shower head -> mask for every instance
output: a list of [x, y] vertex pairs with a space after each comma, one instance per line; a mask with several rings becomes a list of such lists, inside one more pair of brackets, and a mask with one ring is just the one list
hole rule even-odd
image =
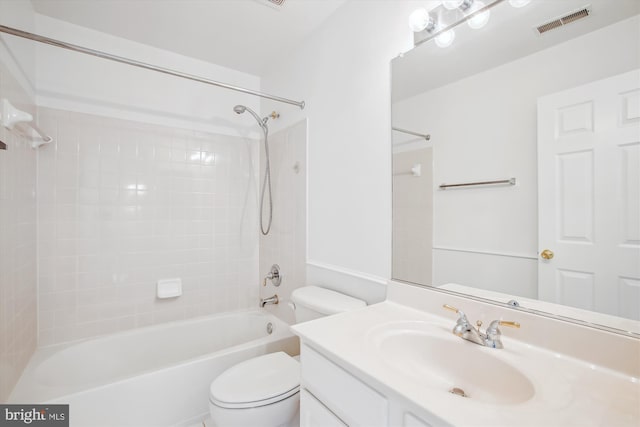
[[247, 107], [243, 105], [236, 105], [233, 109], [236, 114], [241, 114], [247, 111], [253, 116], [261, 127], [266, 128], [266, 122], [268, 121], [268, 117], [261, 119], [254, 111]]

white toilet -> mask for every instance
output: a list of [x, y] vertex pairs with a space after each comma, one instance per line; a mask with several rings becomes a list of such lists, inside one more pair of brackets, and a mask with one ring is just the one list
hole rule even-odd
[[[296, 426], [299, 403], [300, 369], [298, 360], [282, 352], [276, 352], [253, 358], [240, 363], [226, 370], [213, 381], [210, 387], [209, 405], [211, 418], [216, 427], [285, 427]], [[295, 305], [295, 318], [298, 323], [366, 306], [364, 301], [330, 290], [313, 286], [308, 286], [294, 290], [292, 300]]]

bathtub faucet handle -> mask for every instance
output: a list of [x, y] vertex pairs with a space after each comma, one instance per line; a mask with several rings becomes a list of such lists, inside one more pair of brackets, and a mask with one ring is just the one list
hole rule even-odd
[[280, 268], [277, 264], [273, 264], [269, 273], [264, 277], [263, 282], [263, 286], [266, 286], [267, 282], [267, 280], [271, 280], [273, 285], [277, 287], [281, 284], [282, 276], [281, 278], [280, 272]]

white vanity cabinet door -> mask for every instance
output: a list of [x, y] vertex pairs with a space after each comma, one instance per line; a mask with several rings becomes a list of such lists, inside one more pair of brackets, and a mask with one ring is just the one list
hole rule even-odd
[[385, 397], [353, 376], [348, 372], [306, 345], [301, 346], [301, 360], [302, 386], [307, 389], [331, 411], [347, 424], [352, 427], [370, 427], [385, 426], [389, 425], [388, 410], [388, 401]]
[[309, 393], [306, 389], [302, 389], [300, 397], [300, 427], [349, 427], [344, 423], [334, 414], [319, 401]]

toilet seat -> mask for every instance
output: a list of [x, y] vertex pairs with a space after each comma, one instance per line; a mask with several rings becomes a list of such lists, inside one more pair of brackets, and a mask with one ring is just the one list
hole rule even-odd
[[300, 382], [300, 367], [298, 361], [283, 352], [277, 352], [264, 355], [242, 362], [228, 369], [221, 374], [210, 384], [210, 400], [212, 404], [223, 408], [236, 409], [260, 407], [281, 401], [299, 392]]

